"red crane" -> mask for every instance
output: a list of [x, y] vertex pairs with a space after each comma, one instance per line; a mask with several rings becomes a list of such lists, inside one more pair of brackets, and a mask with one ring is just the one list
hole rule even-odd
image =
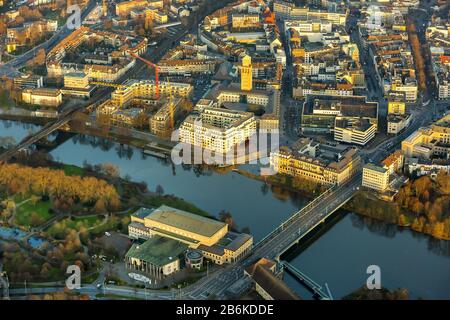
[[130, 55], [135, 58], [140, 60], [147, 64], [149, 66], [155, 69], [155, 75], [156, 93], [156, 98], [158, 101], [160, 97], [159, 92], [159, 75], [158, 66], [150, 61], [147, 60], [141, 57], [133, 52], [129, 51]]

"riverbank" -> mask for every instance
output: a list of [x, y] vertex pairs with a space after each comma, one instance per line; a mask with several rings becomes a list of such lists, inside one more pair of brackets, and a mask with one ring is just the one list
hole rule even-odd
[[[375, 196], [372, 192], [360, 190], [351, 200], [342, 207], [342, 209], [348, 211], [384, 222], [411, 229], [416, 232], [427, 234], [437, 239], [450, 241], [450, 222], [449, 218], [445, 216], [437, 223], [427, 225], [423, 218], [419, 215], [415, 214], [395, 201], [389, 202], [382, 200]], [[235, 169], [235, 171], [244, 176], [261, 181], [271, 186], [273, 192], [277, 192], [283, 194], [283, 190], [296, 193], [312, 199], [327, 189], [315, 183], [304, 179], [295, 179], [289, 176], [284, 175], [264, 176], [254, 174], [244, 170]]]

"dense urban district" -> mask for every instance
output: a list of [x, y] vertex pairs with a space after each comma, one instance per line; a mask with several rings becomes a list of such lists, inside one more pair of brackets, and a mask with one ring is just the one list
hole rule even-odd
[[[18, 299], [306, 299], [283, 280], [286, 273], [307, 288], [315, 299], [333, 300], [332, 289], [319, 285], [284, 256], [300, 243], [314, 240], [314, 232], [341, 210], [381, 221], [444, 243], [450, 240], [450, 4], [444, 0], [385, 0], [381, 1], [291, 0], [124, 0], [0, 0], [0, 122], [6, 124], [0, 133], [0, 298]], [[82, 166], [65, 162], [51, 154], [70, 140], [80, 145], [88, 141], [108, 151], [113, 144], [122, 158], [137, 150], [175, 170], [180, 166], [198, 175], [236, 175], [262, 184], [261, 191], [285, 200], [295, 194], [308, 199], [298, 212], [288, 212], [282, 222], [274, 215], [272, 231], [263, 238], [252, 233], [253, 225], [242, 225], [230, 211], [206, 212], [203, 204], [164, 191], [165, 184], [151, 185], [127, 175], [114, 161], [98, 161], [87, 154]], [[407, 288], [393, 288], [370, 291], [363, 282], [343, 299], [409, 299]], [[10, 134], [11, 123], [27, 124], [33, 129], [19, 137]], [[80, 270], [81, 286], [69, 287], [70, 267]], [[196, 188], [196, 181], [182, 181], [187, 189]]]

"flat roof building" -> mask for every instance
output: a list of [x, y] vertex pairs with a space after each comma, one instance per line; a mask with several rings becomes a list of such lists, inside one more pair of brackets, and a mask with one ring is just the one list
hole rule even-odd
[[232, 232], [228, 230], [228, 225], [223, 222], [184, 211], [163, 205], [155, 209], [142, 208], [135, 212], [131, 217], [131, 222], [128, 229], [130, 238], [137, 239], [149, 239], [156, 235], [178, 241], [188, 246], [189, 248], [201, 250], [205, 258], [209, 259], [217, 264], [232, 263], [239, 260], [250, 252], [253, 244], [253, 237], [246, 234]]
[[336, 117], [357, 119], [360, 118], [369, 120], [370, 124], [378, 125], [378, 102], [367, 102], [365, 96], [338, 96], [316, 95], [308, 95], [303, 105], [302, 124], [302, 131], [323, 132], [330, 132], [334, 129]]
[[335, 143], [320, 144], [312, 139], [306, 138], [300, 140], [298, 144], [295, 148], [281, 147], [279, 151], [270, 153], [270, 163], [276, 172], [289, 175], [298, 178], [309, 180], [322, 185], [338, 185], [350, 179], [361, 168], [361, 158], [356, 148]]
[[334, 132], [334, 138], [336, 141], [354, 144], [360, 145], [364, 146], [371, 140], [375, 137], [375, 135], [377, 128], [376, 124], [371, 124], [369, 120], [361, 118], [357, 119], [352, 118], [350, 119], [340, 117], [336, 117]]
[[143, 272], [157, 279], [161, 279], [174, 273], [181, 269], [180, 260], [183, 258], [188, 246], [178, 241], [156, 235], [150, 238], [141, 244], [135, 243], [128, 251], [125, 256], [125, 262], [127, 269]]
[[383, 192], [388, 188], [389, 184], [389, 177], [390, 175], [389, 170], [383, 167], [379, 166], [370, 163], [363, 166], [363, 171], [362, 186], [365, 187], [376, 190], [376, 191]]
[[244, 142], [256, 133], [257, 121], [252, 113], [226, 109], [222, 108], [218, 108], [204, 107], [201, 112], [195, 112], [188, 116], [179, 128], [180, 141], [192, 145], [207, 149], [220, 154], [226, 154], [237, 145]]

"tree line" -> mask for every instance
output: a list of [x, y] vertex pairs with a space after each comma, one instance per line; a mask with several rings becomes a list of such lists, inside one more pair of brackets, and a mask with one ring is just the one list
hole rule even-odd
[[73, 205], [78, 204], [86, 206], [93, 206], [101, 211], [110, 210], [117, 210], [120, 205], [120, 198], [115, 188], [104, 180], [93, 177], [67, 176], [64, 171], [45, 168], [35, 168], [23, 166], [16, 164], [4, 164], [0, 166], [0, 187], [4, 188], [9, 194], [13, 195], [17, 194], [24, 195], [31, 193], [45, 197], [50, 197], [62, 209], [67, 208], [69, 211]]

